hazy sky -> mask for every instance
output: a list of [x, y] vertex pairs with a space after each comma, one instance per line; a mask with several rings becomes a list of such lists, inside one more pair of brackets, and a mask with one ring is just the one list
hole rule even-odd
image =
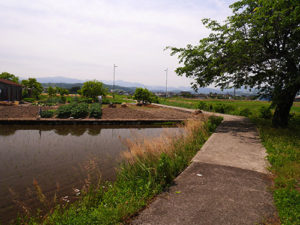
[[169, 85], [174, 86], [189, 86], [189, 81], [185, 78], [177, 77], [174, 70], [178, 65], [176, 56], [171, 57], [168, 51], [162, 51], [167, 46], [185, 47], [188, 43], [195, 44], [209, 33], [201, 24], [201, 19], [209, 17], [221, 21], [225, 20], [231, 13], [229, 6], [234, 0], [33, 0], [0, 0], [0, 72], [5, 71], [24, 77], [30, 76], [35, 77], [61, 76], [84, 79], [112, 80], [113, 63], [117, 64], [116, 79], [133, 82], [138, 82], [150, 85], [163, 85], [165, 81], [165, 68], [169, 67]]

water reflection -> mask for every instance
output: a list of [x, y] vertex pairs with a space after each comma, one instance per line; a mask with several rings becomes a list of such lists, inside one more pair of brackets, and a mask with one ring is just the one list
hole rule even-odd
[[72, 195], [74, 187], [80, 189], [86, 185], [87, 177], [91, 182], [95, 181], [101, 172], [101, 180], [110, 180], [114, 179], [115, 173], [114, 169], [120, 161], [120, 153], [127, 149], [122, 140], [136, 136], [157, 137], [165, 130], [172, 133], [178, 130], [177, 128], [162, 128], [158, 126], [146, 127], [127, 126], [125, 127], [90, 125], [70, 125], [24, 126], [0, 125], [0, 223], [8, 223], [8, 220], [15, 217], [17, 212], [21, 212], [19, 208], [13, 202], [13, 198], [29, 206], [39, 207], [39, 202], [36, 200], [33, 185], [34, 178], [38, 183], [45, 194], [49, 196], [53, 195], [59, 185], [58, 196]]

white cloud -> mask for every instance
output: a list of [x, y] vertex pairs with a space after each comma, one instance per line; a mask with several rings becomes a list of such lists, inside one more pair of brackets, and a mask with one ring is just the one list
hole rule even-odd
[[0, 70], [14, 73], [21, 76], [30, 75], [38, 77], [59, 75], [83, 79], [99, 79], [110, 80], [112, 73], [112, 65], [115, 63], [119, 65], [117, 72], [118, 79], [159, 85], [164, 82], [164, 68], [169, 67], [170, 71], [170, 85], [176, 86], [190, 84], [187, 79], [176, 76], [173, 70], [178, 66], [176, 57], [171, 57], [168, 52], [162, 51], [167, 45], [184, 46], [189, 43], [196, 44], [200, 38], [206, 36], [208, 32], [201, 23], [201, 18], [208, 17], [220, 20], [224, 20], [230, 13], [228, 6], [231, 0], [227, 1], [214, 0], [200, 1], [192, 0], [188, 1], [178, 0], [154, 0], [150, 1], [142, 0], [122, 0], [91, 0], [87, 1], [81, 0], [40, 0], [36, 1], [14, 0], [6, 1], [0, 0]]

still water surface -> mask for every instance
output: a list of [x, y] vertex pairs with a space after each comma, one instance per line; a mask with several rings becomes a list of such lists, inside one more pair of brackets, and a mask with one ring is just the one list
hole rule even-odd
[[6, 224], [12, 219], [16, 217], [16, 214], [21, 212], [22, 205], [31, 208], [38, 208], [40, 203], [37, 200], [33, 182], [36, 181], [47, 196], [53, 196], [56, 191], [60, 197], [67, 195], [71, 201], [75, 199], [74, 189], [80, 189], [90, 181], [101, 175], [101, 180], [113, 180], [115, 176], [115, 167], [122, 161], [121, 152], [127, 150], [125, 140], [139, 137], [141, 139], [144, 137], [151, 138], [160, 136], [164, 132], [175, 135], [180, 130], [176, 127], [172, 127], [164, 128], [156, 126], [140, 127], [122, 127], [89, 125], [57, 125], [53, 126], [49, 125], [24, 126], [0, 125], [0, 223]]

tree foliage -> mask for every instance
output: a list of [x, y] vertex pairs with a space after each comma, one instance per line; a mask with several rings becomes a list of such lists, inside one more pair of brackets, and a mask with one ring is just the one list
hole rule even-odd
[[24, 86], [23, 91], [23, 97], [33, 97], [37, 99], [39, 99], [39, 95], [42, 93], [43, 89], [42, 85], [34, 78], [30, 78], [27, 80], [22, 80], [22, 85]]
[[56, 95], [57, 91], [57, 89], [52, 87], [53, 86], [49, 86], [47, 90], [49, 96], [52, 97]]
[[58, 87], [56, 88], [58, 93], [59, 93], [61, 97], [64, 97], [64, 95], [68, 95], [69, 94], [69, 90], [64, 88], [60, 88]]
[[105, 96], [107, 92], [107, 90], [104, 86], [103, 83], [96, 80], [92, 81], [88, 81], [84, 83], [80, 91], [81, 95], [82, 95], [88, 98], [94, 98], [92, 99], [97, 100], [97, 96], [101, 96], [99, 95]]
[[9, 80], [15, 82], [15, 83], [19, 83], [19, 78], [16, 76], [7, 72], [3, 72], [0, 74], [0, 78], [3, 79]]
[[178, 54], [179, 62], [184, 65], [176, 69], [178, 75], [194, 78], [193, 87], [195, 89], [213, 84], [222, 88], [240, 87], [243, 86], [259, 89], [261, 95], [272, 97], [272, 104], [275, 108], [275, 112], [272, 123], [276, 126], [286, 126], [288, 122], [289, 112], [296, 94], [300, 89], [300, 0], [240, 0], [230, 6], [233, 11], [233, 15], [227, 18], [224, 24], [221, 24], [216, 21], [204, 18], [203, 22], [212, 32], [208, 37], [200, 40], [199, 45], [195, 46], [189, 45], [185, 48], [168, 47], [171, 51], [171, 55]]
[[136, 88], [133, 98], [138, 101], [144, 103], [142, 104], [152, 103], [153, 101], [154, 94], [147, 89], [141, 88]]

